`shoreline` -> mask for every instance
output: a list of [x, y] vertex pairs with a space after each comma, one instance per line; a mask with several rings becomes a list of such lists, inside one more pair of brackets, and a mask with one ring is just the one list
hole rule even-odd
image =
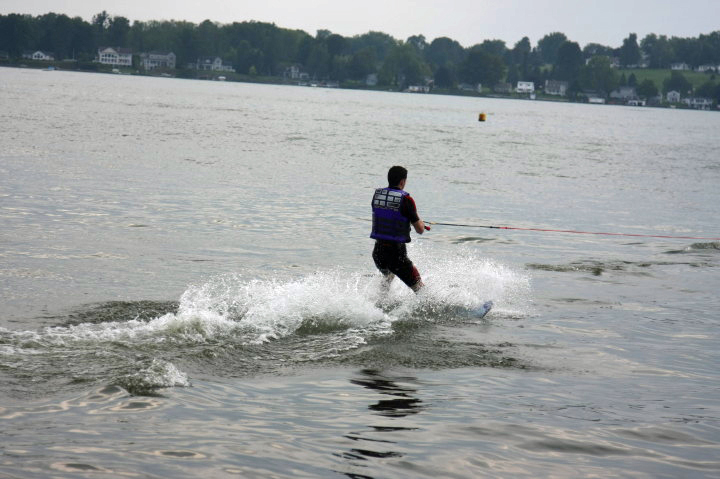
[[254, 76], [229, 72], [186, 70], [155, 70], [155, 73], [147, 73], [129, 68], [120, 68], [109, 69], [104, 66], [100, 69], [100, 64], [85, 62], [95, 68], [68, 68], [79, 65], [68, 61], [50, 62], [41, 65], [34, 61], [19, 63], [10, 63], [6, 60], [0, 62], [0, 68], [7, 68], [28, 69], [46, 71], [63, 71], [98, 74], [107, 74], [157, 78], [169, 78], [187, 80], [216, 81], [292, 86], [314, 88], [327, 88], [349, 90], [359, 90], [396, 93], [423, 94], [509, 100], [536, 101], [557, 103], [592, 104], [600, 106], [618, 106], [642, 108], [659, 108], [675, 110], [704, 111], [713, 111], [720, 112], [720, 104], [714, 109], [705, 109], [693, 108], [683, 104], [670, 103], [664, 102], [659, 104], [631, 105], [610, 99], [602, 103], [595, 103], [587, 101], [573, 101], [566, 97], [536, 93], [532, 99], [529, 94], [504, 94], [496, 92], [482, 93], [468, 90], [432, 89], [426, 92], [414, 92], [386, 87], [368, 86], [361, 82], [303, 82], [296, 80], [288, 80], [280, 77]]

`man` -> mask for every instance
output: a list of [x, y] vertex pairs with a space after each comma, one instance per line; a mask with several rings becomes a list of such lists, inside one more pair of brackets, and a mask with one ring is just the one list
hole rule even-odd
[[416, 293], [424, 286], [418, 271], [407, 256], [406, 243], [410, 242], [410, 224], [419, 235], [430, 229], [418, 216], [415, 203], [409, 194], [404, 190], [407, 180], [407, 170], [400, 166], [392, 166], [388, 172], [388, 187], [375, 190], [372, 202], [372, 231], [370, 237], [376, 240], [372, 256], [376, 266], [385, 277], [385, 286], [388, 287], [396, 275], [399, 278]]

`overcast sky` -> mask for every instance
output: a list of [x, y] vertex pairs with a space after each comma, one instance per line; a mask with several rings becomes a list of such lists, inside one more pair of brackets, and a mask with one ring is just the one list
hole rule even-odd
[[313, 35], [320, 29], [326, 29], [344, 36], [352, 36], [373, 30], [387, 33], [398, 39], [405, 39], [411, 35], [422, 34], [428, 41], [441, 36], [447, 36], [468, 47], [487, 39], [502, 39], [511, 47], [524, 36], [528, 36], [533, 45], [548, 32], [560, 31], [582, 46], [592, 42], [618, 48], [631, 31], [641, 39], [649, 32], [671, 36], [693, 37], [720, 29], [720, 0], [392, 0], [200, 0], [0, 0], [0, 14], [23, 13], [37, 15], [52, 12], [81, 17], [89, 22], [96, 13], [105, 10], [112, 16], [123, 16], [131, 20], [185, 20], [198, 23], [206, 19], [221, 23], [254, 20], [274, 23], [281, 27], [301, 29]]

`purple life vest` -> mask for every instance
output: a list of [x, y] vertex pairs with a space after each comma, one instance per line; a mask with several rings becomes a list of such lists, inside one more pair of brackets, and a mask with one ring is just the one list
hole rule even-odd
[[400, 210], [402, 199], [409, 194], [401, 189], [391, 188], [380, 188], [375, 190], [372, 202], [372, 231], [370, 237], [374, 239], [393, 241], [401, 243], [406, 243], [410, 242], [410, 222], [408, 218], [402, 215]]

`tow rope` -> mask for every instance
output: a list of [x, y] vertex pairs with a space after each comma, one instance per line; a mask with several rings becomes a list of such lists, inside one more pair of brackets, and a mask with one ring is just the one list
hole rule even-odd
[[432, 225], [437, 225], [459, 227], [481, 228], [510, 230], [531, 231], [543, 232], [564, 233], [576, 234], [597, 235], [612, 236], [635, 237], [654, 238], [677, 239], [707, 240], [716, 241], [720, 241], [720, 237], [705, 237], [687, 236], [665, 235], [635, 234], [627, 233], [597, 232], [573, 230], [552, 229], [542, 228], [529, 228], [506, 226], [484, 225], [461, 224], [426, 221], [425, 223]]

